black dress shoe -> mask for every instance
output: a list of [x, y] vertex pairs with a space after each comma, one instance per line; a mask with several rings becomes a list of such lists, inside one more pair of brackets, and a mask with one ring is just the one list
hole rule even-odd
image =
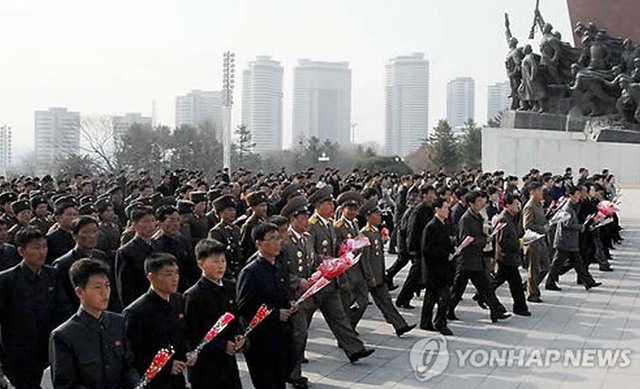
[[397, 330], [396, 329], [396, 334], [399, 338], [400, 337], [406, 333], [410, 332], [412, 330], [416, 327], [416, 324], [408, 325], [408, 324]]
[[523, 316], [531, 316], [531, 312], [527, 310], [515, 310], [512, 312], [516, 315]]
[[302, 364], [308, 364], [309, 362], [309, 360], [305, 357], [303, 357], [301, 361]]
[[609, 266], [607, 267], [602, 267], [598, 270], [605, 272], [611, 272], [614, 270]]
[[309, 388], [309, 386], [308, 379], [305, 377], [301, 377], [301, 378], [293, 380], [288, 380], [287, 382], [297, 389], [305, 389]]
[[360, 360], [369, 356], [374, 353], [375, 349], [366, 349], [366, 348], [362, 350], [355, 353], [350, 356], [349, 357], [350, 363], [354, 363]]
[[393, 291], [399, 288], [399, 286], [394, 284], [392, 283], [394, 282], [387, 282], [387, 285], [388, 291]]
[[443, 335], [448, 336], [452, 336], [453, 334], [453, 332], [446, 326], [442, 327], [441, 327], [437, 330]]
[[584, 285], [584, 282], [582, 280], [578, 279], [577, 278], [576, 283], [579, 285]]
[[507, 313], [495, 313], [497, 314], [492, 314], [491, 317], [490, 316], [492, 322], [495, 323], [499, 320], [503, 320], [509, 318], [511, 315]]
[[460, 321], [460, 320], [455, 314], [453, 311], [448, 311], [446, 315], [447, 320], [454, 321]]
[[530, 302], [537, 303], [541, 303], [544, 301], [539, 297], [530, 297], [526, 299], [528, 300], [526, 301]]
[[592, 288], [598, 287], [602, 285], [602, 283], [600, 282], [594, 282], [594, 283], [586, 285], [585, 284], [585, 288], [587, 291], [591, 289]]
[[547, 290], [556, 291], [560, 291], [562, 290], [555, 282], [553, 283], [549, 283], [545, 285], [545, 289]]

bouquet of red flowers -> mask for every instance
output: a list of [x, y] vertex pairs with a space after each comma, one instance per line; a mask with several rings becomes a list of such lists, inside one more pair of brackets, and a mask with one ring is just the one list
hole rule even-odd
[[273, 310], [269, 310], [265, 304], [262, 304], [258, 309], [255, 314], [253, 318], [247, 327], [244, 334], [245, 337], [263, 321], [272, 311]]
[[601, 201], [597, 206], [598, 211], [602, 213], [605, 217], [611, 216], [617, 212], [619, 211], [619, 210], [616, 204], [610, 201]]
[[136, 389], [142, 389], [147, 386], [152, 379], [159, 373], [166, 364], [172, 357], [174, 354], [174, 350], [172, 346], [168, 348], [164, 348], [159, 350], [152, 360], [151, 364], [147, 369], [141, 381], [136, 387]]
[[235, 317], [231, 312], [227, 312], [222, 315], [207, 333], [203, 339], [195, 349], [190, 353], [194, 356], [197, 356], [208, 343], [226, 328], [229, 323], [235, 319]]

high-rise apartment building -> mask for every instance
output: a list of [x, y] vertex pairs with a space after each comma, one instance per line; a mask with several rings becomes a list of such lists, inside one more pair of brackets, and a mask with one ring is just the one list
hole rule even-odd
[[458, 77], [447, 84], [447, 121], [452, 128], [459, 128], [464, 126], [464, 123], [471, 119], [475, 119], [475, 115], [474, 111], [475, 107], [475, 83], [473, 78], [467, 77]]
[[35, 111], [35, 144], [36, 166], [37, 174], [47, 174], [51, 172], [51, 167], [57, 158], [62, 158], [71, 153], [79, 153], [80, 143], [80, 112], [71, 112], [64, 108], [50, 108], [45, 111]]

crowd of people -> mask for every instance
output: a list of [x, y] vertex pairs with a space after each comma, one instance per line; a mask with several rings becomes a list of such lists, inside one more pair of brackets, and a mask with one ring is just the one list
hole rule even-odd
[[[40, 388], [44, 370], [50, 365], [53, 388], [136, 388], [159, 349], [172, 348], [172, 358], [146, 386], [150, 388], [242, 388], [235, 354], [243, 352], [254, 388], [307, 388], [310, 382], [302, 373], [311, 320], [319, 310], [349, 362], [355, 363], [375, 352], [361, 341], [357, 328], [368, 306], [374, 303], [399, 338], [416, 328], [452, 335], [447, 321], [458, 320], [455, 310], [470, 280], [477, 292], [473, 298], [494, 323], [510, 316], [494, 291], [507, 281], [512, 297], [514, 315], [531, 316], [529, 304], [542, 303], [540, 285], [546, 276], [545, 290], [559, 291], [558, 277], [573, 268], [586, 290], [599, 286], [588, 268], [594, 262], [601, 271], [612, 271], [610, 249], [622, 240], [616, 214], [606, 226], [596, 217], [599, 203], [619, 198], [615, 178], [607, 170], [593, 175], [583, 167], [575, 179], [569, 167], [561, 176], [532, 169], [525, 177], [505, 176], [504, 172], [461, 171], [450, 176], [442, 172], [400, 176], [357, 169], [344, 175], [330, 167], [321, 173], [311, 169], [293, 174], [283, 171], [271, 174], [223, 170], [209, 180], [200, 172], [181, 169], [167, 172], [156, 183], [145, 170], [115, 176], [78, 174], [72, 177], [18, 177], [10, 181], [0, 180], [0, 388], [10, 383], [17, 389]], [[347, 241], [364, 235], [370, 244], [358, 251], [359, 261], [310, 298], [297, 304], [321, 262], [341, 255]], [[238, 318], [196, 353], [197, 346], [218, 319], [228, 311]], [[424, 300], [419, 324], [409, 324], [401, 314], [421, 293]], [[269, 308], [267, 317], [245, 337], [246, 327], [263, 304]], [[394, 301], [391, 295], [398, 272], [410, 263], [408, 274]], [[385, 267], [385, 253], [398, 254], [393, 266]], [[535, 233], [543, 238], [527, 243], [525, 233]], [[559, 223], [548, 223], [559, 211], [566, 215]], [[528, 269], [524, 284], [519, 268]]]

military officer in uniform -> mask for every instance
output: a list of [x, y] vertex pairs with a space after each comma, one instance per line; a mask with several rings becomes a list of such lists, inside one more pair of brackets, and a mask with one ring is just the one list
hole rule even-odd
[[4, 192], [0, 194], [0, 218], [4, 219], [8, 229], [10, 229], [17, 223], [11, 209], [11, 203], [18, 200], [17, 194], [13, 192]]
[[[283, 243], [281, 255], [286, 262], [288, 267], [292, 295], [297, 299], [307, 288], [309, 279], [317, 267], [316, 257], [313, 247], [312, 236], [308, 233], [309, 207], [307, 199], [301, 195], [290, 200], [280, 212], [286, 218], [289, 225], [288, 234]], [[303, 308], [292, 315], [291, 320], [293, 327], [293, 351], [295, 360], [293, 370], [289, 377], [289, 382], [296, 388], [308, 388], [308, 379], [302, 376], [301, 366], [304, 356], [308, 334], [309, 324]], [[302, 302], [303, 306], [308, 305], [308, 302]]]
[[69, 274], [76, 295], [80, 302], [80, 310], [63, 324], [52, 332], [49, 344], [49, 353], [51, 364], [51, 375], [54, 388], [92, 387], [97, 388], [133, 388], [140, 379], [133, 365], [133, 357], [125, 331], [124, 317], [106, 310], [110, 301], [111, 289], [109, 270], [105, 264], [97, 260], [85, 258], [79, 260], [72, 265]]
[[27, 226], [28, 226], [32, 216], [30, 203], [26, 200], [18, 200], [11, 204], [13, 214], [17, 222], [15, 225], [8, 230], [8, 236], [7, 241], [11, 244], [15, 244], [15, 238], [16, 234]]
[[210, 204], [210, 209], [207, 213], [206, 216], [209, 221], [209, 226], [211, 228], [219, 223], [220, 219], [216, 212], [215, 208], [213, 206], [213, 201], [222, 196], [222, 191], [218, 189], [213, 189], [207, 192], [207, 197]]
[[191, 225], [188, 220], [193, 216], [195, 205], [192, 201], [188, 200], [177, 200], [176, 204], [176, 208], [179, 214], [180, 218], [181, 234], [191, 242], [192, 242], [193, 236], [191, 229]]
[[8, 269], [20, 263], [21, 259], [14, 245], [6, 243], [7, 234], [7, 230], [6, 225], [4, 219], [0, 218], [0, 272], [4, 270]]
[[[415, 328], [416, 325], [409, 325], [399, 313], [393, 304], [389, 293], [385, 279], [385, 265], [383, 241], [378, 227], [381, 223], [381, 212], [375, 199], [371, 199], [364, 203], [360, 209], [360, 215], [366, 218], [367, 224], [360, 232], [369, 239], [370, 245], [362, 249], [362, 255], [360, 261], [364, 277], [373, 300], [382, 313], [386, 321], [394, 327], [396, 333], [399, 337]], [[365, 310], [361, 310], [360, 316], [355, 318], [355, 326], [360, 320]]]
[[251, 238], [253, 229], [259, 224], [265, 222], [268, 208], [268, 199], [266, 193], [261, 191], [250, 192], [246, 197], [246, 202], [251, 207], [252, 213], [241, 227], [241, 243], [242, 251], [245, 257], [251, 257], [256, 250], [255, 243]]
[[[99, 220], [99, 236], [97, 248], [105, 252], [113, 260], [115, 260], [115, 255], [120, 246], [120, 239], [122, 232], [122, 228], [115, 220], [115, 214], [113, 204], [108, 199], [104, 198], [97, 201], [95, 205]], [[113, 287], [115, 290], [115, 283]]]
[[[330, 329], [338, 341], [339, 347], [343, 349], [352, 363], [372, 354], [375, 350], [366, 348], [353, 328], [345, 311], [339, 293], [337, 282], [333, 281], [321, 290], [306, 304], [302, 308], [305, 312], [308, 324], [310, 323], [314, 313], [317, 309], [321, 311]], [[327, 186], [317, 190], [310, 196], [309, 201], [315, 208], [314, 214], [309, 220], [309, 232], [312, 238], [315, 253], [321, 260], [326, 257], [335, 257], [337, 253], [336, 236], [332, 220], [334, 214], [333, 191], [332, 186]]]
[[37, 195], [30, 198], [30, 202], [33, 215], [33, 217], [29, 224], [36, 227], [46, 234], [54, 223], [48, 215], [49, 211], [47, 199], [40, 195]]
[[240, 229], [232, 223], [236, 217], [236, 202], [232, 195], [225, 195], [220, 197], [213, 202], [214, 207], [221, 220], [218, 224], [209, 231], [209, 238], [219, 241], [225, 245], [225, 257], [227, 261], [227, 273], [224, 277], [234, 280], [238, 277], [240, 270], [245, 266], [245, 261], [240, 244]]
[[191, 200], [194, 204], [194, 209], [187, 222], [191, 233], [191, 241], [193, 248], [201, 240], [207, 238], [208, 232], [215, 224], [210, 224], [211, 220], [207, 215], [207, 192], [191, 192], [190, 197]]
[[[341, 297], [345, 311], [350, 315], [352, 326], [354, 317], [361, 317], [361, 313], [356, 313], [358, 310], [364, 312], [368, 302], [368, 291], [366, 283], [363, 277], [361, 264], [358, 263], [346, 272], [341, 284]], [[346, 240], [358, 237], [360, 228], [357, 221], [358, 211], [364, 200], [361, 194], [355, 191], [349, 191], [341, 194], [337, 199], [338, 204], [342, 215], [334, 224], [337, 238], [337, 246], [340, 247]]]

